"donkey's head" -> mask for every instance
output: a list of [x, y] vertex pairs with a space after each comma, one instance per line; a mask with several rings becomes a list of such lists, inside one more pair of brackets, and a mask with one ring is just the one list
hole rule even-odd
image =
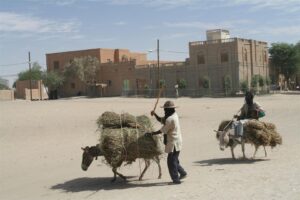
[[223, 151], [229, 144], [230, 140], [230, 136], [228, 128], [227, 130], [220, 131], [216, 131], [216, 136], [219, 141], [219, 145], [220, 149], [221, 150]]
[[86, 171], [94, 159], [94, 157], [97, 161], [97, 157], [102, 155], [100, 150], [99, 147], [95, 146], [91, 146], [91, 147], [86, 146], [85, 148], [81, 148], [83, 151], [82, 157], [82, 161], [81, 166], [82, 170]]
[[231, 121], [227, 120], [225, 120], [221, 122], [219, 126], [218, 131], [214, 131], [216, 132], [216, 137], [219, 141], [219, 145], [220, 149], [221, 150], [223, 151], [226, 147], [230, 146], [232, 138], [231, 140], [232, 131], [231, 128], [230, 128], [232, 124], [232, 119]]

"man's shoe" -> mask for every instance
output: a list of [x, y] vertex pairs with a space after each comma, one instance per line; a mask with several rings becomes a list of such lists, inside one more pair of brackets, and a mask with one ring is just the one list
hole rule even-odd
[[187, 172], [186, 174], [180, 175], [180, 180], [186, 178], [187, 176]]
[[181, 181], [179, 180], [172, 180], [174, 181], [168, 184], [169, 185], [181, 184]]

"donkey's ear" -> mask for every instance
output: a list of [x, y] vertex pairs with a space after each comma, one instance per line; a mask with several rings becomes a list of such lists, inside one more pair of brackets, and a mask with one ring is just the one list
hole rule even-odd
[[81, 148], [84, 152], [85, 149], [82, 147]]

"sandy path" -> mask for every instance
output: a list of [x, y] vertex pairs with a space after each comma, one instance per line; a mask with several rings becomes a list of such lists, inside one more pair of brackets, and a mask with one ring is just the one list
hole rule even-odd
[[[126, 184], [119, 178], [116, 183], [111, 184], [112, 172], [101, 160], [95, 161], [87, 172], [80, 170], [81, 154], [80, 146], [92, 145], [96, 144], [98, 136], [95, 132], [96, 128], [95, 120], [103, 111], [128, 112], [135, 114], [149, 114], [155, 101], [154, 99], [117, 98], [79, 99], [36, 102], [23, 101], [0, 102], [0, 199], [6, 200], [60, 199], [128, 199], [132, 200], [145, 199], [238, 199], [300, 199], [300, 95], [269, 95], [255, 98], [267, 109], [267, 115], [264, 120], [275, 123], [283, 138], [283, 145], [272, 150], [268, 148], [268, 157], [264, 158], [264, 151], [260, 149], [257, 155], [258, 159], [253, 161], [232, 161], [229, 148], [225, 152], [219, 151], [213, 131], [221, 120], [230, 118], [236, 112], [243, 102], [243, 98], [187, 98], [173, 99], [179, 107], [178, 111], [181, 121], [184, 143], [184, 148], [179, 158], [189, 175], [182, 185], [167, 185], [170, 180], [166, 164], [166, 158], [162, 159], [163, 176], [159, 181], [157, 167], [153, 162], [143, 181], [137, 181], [142, 161], [123, 167], [119, 170], [130, 178]], [[254, 147], [246, 146], [246, 153], [249, 157], [253, 154]], [[241, 156], [240, 148], [236, 147], [236, 156]], [[162, 98], [160, 104], [167, 100]], [[162, 114], [162, 109], [157, 110]]]

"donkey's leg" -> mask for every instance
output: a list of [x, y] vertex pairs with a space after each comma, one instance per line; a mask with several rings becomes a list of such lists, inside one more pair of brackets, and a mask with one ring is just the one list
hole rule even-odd
[[122, 179], [126, 180], [126, 177], [120, 173], [116, 171], [118, 170], [115, 168], [112, 169], [112, 170], [114, 173], [114, 177], [112, 181], [113, 183], [116, 179], [116, 175], [120, 176]]
[[243, 138], [241, 140], [241, 144], [243, 156], [244, 159], [246, 159], [245, 150], [245, 142]]
[[232, 157], [234, 160], [236, 159], [234, 153], [234, 147], [232, 146], [230, 146]]
[[114, 174], [114, 176], [112, 180], [111, 181], [111, 182], [115, 182], [116, 180], [116, 169], [114, 167], [112, 170]]
[[144, 159], [145, 163], [145, 167], [141, 174], [139, 178], [139, 181], [141, 181], [146, 171], [150, 165], [150, 160], [146, 159]]
[[159, 170], [159, 174], [158, 179], [161, 179], [162, 175], [162, 171], [160, 163], [160, 159], [159, 156], [155, 156], [155, 158], [154, 159], [158, 166]]
[[255, 149], [252, 159], [255, 159], [255, 156], [257, 151], [259, 147], [260, 146], [255, 145]]
[[263, 146], [265, 154], [265, 157], [267, 157], [267, 152], [265, 146]]

